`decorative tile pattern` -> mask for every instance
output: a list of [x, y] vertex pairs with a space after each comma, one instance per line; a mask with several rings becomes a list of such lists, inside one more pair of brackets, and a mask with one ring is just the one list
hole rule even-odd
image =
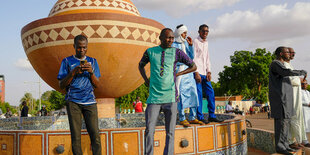
[[[35, 117], [31, 117], [19, 118], [13, 117], [15, 118], [0, 119], [0, 130], [69, 130], [69, 125], [67, 115], [56, 116]], [[99, 118], [98, 122], [99, 124], [99, 129], [105, 129], [116, 128], [116, 122], [115, 118]], [[83, 119], [82, 125], [82, 129], [86, 129], [86, 127]]]
[[75, 10], [85, 9], [108, 10], [123, 11], [131, 14], [136, 16], [140, 16], [140, 14], [137, 8], [132, 4], [128, 2], [121, 0], [63, 0], [65, 1], [61, 1], [57, 2], [51, 10], [49, 14], [49, 17], [63, 12]]
[[60, 44], [72, 44], [75, 35], [83, 34], [89, 38], [89, 42], [107, 42], [116, 43], [125, 42], [131, 44], [150, 46], [154, 46], [159, 45], [160, 41], [158, 37], [161, 30], [157, 28], [150, 26], [128, 22], [106, 20], [94, 21], [93, 20], [89, 21], [69, 22], [58, 24], [47, 25], [32, 29], [26, 32], [22, 36], [22, 42], [25, 50], [28, 55], [32, 51], [42, 47], [59, 45]]
[[271, 153], [270, 154], [277, 152], [275, 151], [274, 138], [274, 134], [273, 132], [264, 130], [251, 128], [247, 128], [247, 138], [248, 146], [256, 149], [261, 150], [267, 153]]
[[111, 136], [110, 134], [111, 142], [111, 154], [130, 154], [141, 155], [141, 151], [140, 145], [141, 147], [140, 140], [140, 130], [131, 130], [127, 131], [125, 130], [123, 131], [111, 131]]
[[[65, 147], [65, 150], [70, 150], [71, 143], [69, 138], [70, 134], [67, 116], [65, 115], [55, 117], [53, 116], [42, 117], [16, 118], [0, 119], [0, 135], [10, 135], [12, 140], [10, 141], [10, 146], [4, 138], [2, 144], [8, 144], [4, 146], [11, 150], [14, 148], [14, 152], [26, 154], [48, 154], [54, 152], [55, 147], [61, 145]], [[117, 114], [116, 118], [109, 118], [99, 119], [101, 138], [103, 152], [114, 154], [143, 154], [144, 146], [144, 126], [145, 122], [143, 113], [139, 114]], [[235, 144], [229, 143], [228, 146], [221, 149], [216, 149], [215, 142], [216, 144], [217, 135], [215, 129], [222, 126], [217, 123], [213, 123], [204, 126], [196, 125], [188, 128], [184, 128], [180, 126], [176, 127], [175, 143], [176, 153], [185, 154], [227, 155], [240, 155], [247, 154], [247, 143], [251, 143], [245, 139]], [[163, 127], [158, 127], [155, 134], [156, 146], [154, 150], [156, 150], [162, 153], [164, 145], [165, 136], [164, 119], [164, 115], [160, 114], [157, 125], [161, 125]], [[82, 132], [83, 150], [84, 154], [90, 154], [90, 142], [86, 130]], [[267, 139], [272, 139], [272, 135], [261, 133], [262, 140], [257, 139], [261, 137], [255, 138], [255, 144], [249, 144], [259, 146], [264, 143], [274, 148]], [[210, 137], [213, 141], [213, 145], [207, 152], [199, 149], [203, 142], [208, 145], [211, 141], [202, 141]], [[244, 122], [244, 118], [239, 118], [225, 122], [226, 125], [230, 126], [230, 122], [237, 124], [235, 127], [239, 129], [240, 128], [239, 123]], [[127, 125], [135, 128], [127, 128], [123, 129], [124, 126], [118, 125], [118, 127], [115, 126], [119, 119], [126, 120]], [[181, 149], [180, 142], [185, 139], [189, 141], [188, 146]], [[219, 114], [218, 117], [229, 119], [233, 119], [234, 116]], [[5, 123], [6, 126], [14, 126], [16, 128], [5, 129], [6, 130], [15, 130], [13, 131], [4, 131], [3, 127]], [[211, 127], [214, 134], [210, 134], [204, 130], [200, 129]], [[30, 149], [28, 141], [34, 146], [41, 146], [41, 149]], [[258, 134], [253, 132], [248, 130], [248, 134], [251, 132], [255, 136]], [[229, 127], [228, 128], [227, 133], [231, 133]], [[12, 139], [12, 136], [16, 134], [17, 136]], [[85, 129], [85, 125], [83, 122], [83, 129]], [[196, 141], [199, 137], [201, 141]], [[27, 128], [27, 132], [23, 130]], [[63, 131], [56, 131], [61, 129]], [[22, 141], [26, 143], [19, 143]], [[18, 124], [19, 128], [15, 125]], [[33, 129], [37, 129], [34, 132]]]
[[[117, 119], [121, 119], [122, 123], [118, 123], [120, 122], [118, 120], [117, 124], [118, 128], [123, 128], [140, 127], [145, 127], [145, 117], [144, 113], [137, 113], [135, 114], [117, 114]], [[164, 126], [165, 124], [165, 118], [163, 113], [160, 113], [158, 117], [158, 120], [156, 126]], [[217, 114], [216, 114], [217, 117], [224, 120], [232, 119], [236, 116], [231, 115]], [[177, 125], [181, 125], [179, 123], [178, 114], [177, 117]], [[208, 119], [208, 115], [207, 113], [203, 116], [207, 119]], [[189, 114], [187, 112], [185, 115], [187, 119], [189, 115]], [[122, 122], [127, 122], [125, 123]]]

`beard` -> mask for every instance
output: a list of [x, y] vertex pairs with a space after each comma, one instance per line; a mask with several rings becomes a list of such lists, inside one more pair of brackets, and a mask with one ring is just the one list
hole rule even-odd
[[282, 59], [285, 61], [290, 61], [291, 60], [289, 56], [288, 58], [284, 56], [282, 56]]

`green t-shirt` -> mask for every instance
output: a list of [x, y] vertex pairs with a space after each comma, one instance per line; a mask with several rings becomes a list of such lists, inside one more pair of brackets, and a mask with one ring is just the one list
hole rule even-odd
[[164, 49], [159, 46], [157, 46], [147, 49], [142, 58], [140, 62], [144, 67], [150, 61], [150, 68], [151, 72], [150, 79], [149, 96], [146, 102], [148, 104], [155, 104], [172, 103], [178, 101], [178, 95], [176, 89], [175, 83], [176, 77], [176, 63], [181, 62], [191, 67], [195, 64], [183, 51], [173, 47]]

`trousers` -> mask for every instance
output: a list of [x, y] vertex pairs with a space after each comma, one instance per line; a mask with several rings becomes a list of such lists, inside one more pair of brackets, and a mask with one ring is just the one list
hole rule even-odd
[[214, 91], [213, 89], [210, 81], [207, 81], [206, 76], [204, 75], [200, 75], [201, 77], [201, 83], [196, 83], [198, 96], [199, 104], [197, 111], [197, 116], [199, 120], [203, 120], [204, 118], [203, 111], [202, 113], [203, 105], [202, 101], [203, 99], [203, 94], [204, 92], [207, 98], [208, 104], [209, 118], [216, 118], [215, 111], [215, 100]]
[[66, 104], [68, 116], [70, 128], [71, 136], [72, 150], [74, 155], [83, 155], [82, 149], [81, 146], [81, 135], [82, 119], [82, 115], [83, 115], [88, 133], [89, 133], [93, 155], [101, 155], [101, 143], [100, 139], [98, 123], [98, 119], [97, 104], [85, 105], [78, 104], [74, 102], [68, 101], [67, 102], [67, 106]]
[[155, 128], [156, 124], [160, 111], [163, 111], [165, 116], [165, 122], [166, 138], [164, 151], [163, 155], [173, 155], [174, 153], [174, 138], [176, 122], [177, 107], [177, 103], [166, 103], [164, 104], [148, 104], [148, 105], [145, 112], [146, 125], [145, 134], [145, 155], [153, 155], [154, 149], [154, 140]]

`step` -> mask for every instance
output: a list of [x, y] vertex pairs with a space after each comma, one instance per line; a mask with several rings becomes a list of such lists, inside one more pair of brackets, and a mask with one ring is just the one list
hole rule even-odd
[[[303, 151], [304, 150], [300, 149], [295, 153], [293, 154], [295, 155], [303, 155]], [[282, 155], [284, 154], [276, 153], [271, 154], [274, 155]], [[308, 155], [308, 154], [304, 154], [307, 155]], [[310, 151], [310, 150], [309, 149], [309, 151]], [[309, 154], [309, 155], [310, 155], [310, 154]]]

